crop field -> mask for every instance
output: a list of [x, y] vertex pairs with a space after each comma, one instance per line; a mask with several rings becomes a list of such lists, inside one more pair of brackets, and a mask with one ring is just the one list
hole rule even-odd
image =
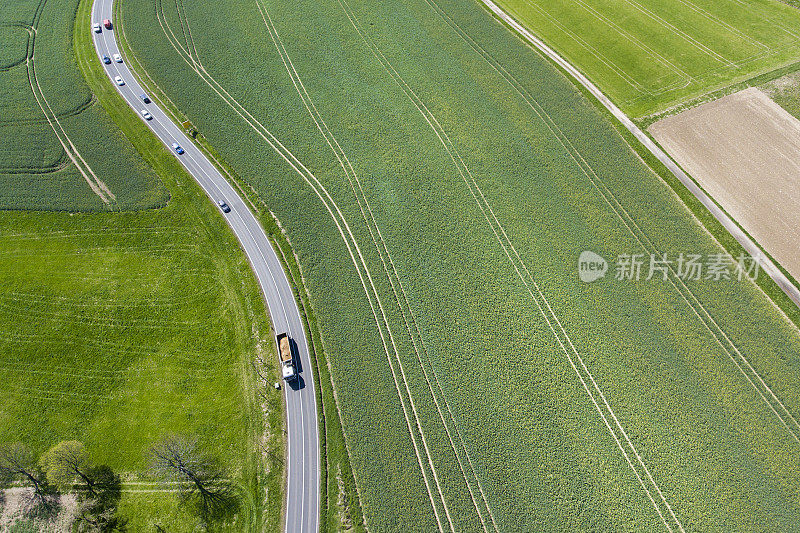
[[3, 96], [0, 106], [0, 208], [83, 211], [118, 210], [163, 206], [168, 198], [167, 190], [102, 109], [81, 75], [73, 49], [73, 24], [79, 0], [22, 0], [0, 4], [0, 33], [3, 45], [0, 54], [0, 92]]
[[[121, 506], [133, 530], [142, 531], [157, 522], [171, 531], [192, 531], [196, 521], [191, 513], [178, 507], [175, 495], [158, 489], [145, 474], [147, 447], [168, 432], [199, 436], [202, 445], [218, 455], [248, 498], [258, 498], [260, 457], [252, 451], [262, 413], [255, 399], [257, 386], [251, 366], [258, 341], [269, 349], [271, 336], [262, 302], [247, 264], [230, 236], [215, 226], [213, 208], [203, 209], [199, 195], [190, 202], [181, 197], [179, 205], [147, 214], [81, 215], [5, 213], [0, 219], [0, 325], [0, 368], [4, 377], [0, 382], [0, 442], [23, 441], [39, 453], [62, 439], [83, 440], [97, 464], [108, 464], [129, 480]], [[244, 506], [243, 520], [253, 520], [258, 505]]]
[[[671, 264], [664, 279], [616, 280], [613, 259], [622, 254], [720, 254], [724, 252], [662, 181], [638, 158], [599, 113], [557, 70], [521, 42], [474, 1], [414, 0], [359, 3], [348, 0], [210, 0], [201, 4], [179, 0], [117, 0], [116, 20], [148, 74], [242, 178], [255, 188], [285, 227], [303, 268], [329, 361], [353, 469], [367, 523], [372, 531], [701, 530], [792, 530], [800, 520], [800, 331], [748, 280], [685, 280]], [[611, 261], [608, 277], [588, 284], [578, 279], [578, 256], [589, 249]]]
[[800, 197], [800, 166], [795, 166], [794, 157], [800, 147], [800, 122], [757, 88], [750, 88], [659, 121], [648, 129], [651, 134], [694, 179], [719, 202], [750, 235], [796, 279], [800, 279], [800, 256], [789, 243], [798, 241], [800, 234], [792, 234], [800, 225], [800, 212], [795, 199]]
[[498, 0], [497, 3], [549, 44], [590, 78], [629, 115], [637, 117], [653, 114], [688, 99], [800, 60], [800, 11], [776, 0], [528, 0]]

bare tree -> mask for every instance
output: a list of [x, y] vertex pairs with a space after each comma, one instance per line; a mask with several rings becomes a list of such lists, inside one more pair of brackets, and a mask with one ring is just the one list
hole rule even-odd
[[97, 492], [95, 487], [96, 483], [91, 475], [87, 452], [83, 444], [77, 441], [62, 441], [54, 446], [41, 457], [40, 462], [42, 468], [46, 474], [48, 480], [55, 485], [63, 488], [72, 487], [76, 479], [82, 480], [91, 495], [96, 496]]
[[117, 515], [117, 506], [121, 496], [122, 485], [120, 477], [108, 465], [90, 466], [85, 473], [87, 477], [91, 479], [96, 493], [91, 493], [84, 491], [78, 493], [78, 499], [80, 504], [77, 519], [78, 532], [94, 533], [126, 531], [127, 520]]
[[44, 498], [49, 491], [46, 476], [37, 463], [34, 455], [26, 446], [21, 443], [14, 443], [0, 446], [0, 476], [9, 480], [22, 479], [30, 483], [33, 488], [35, 496], [39, 498]]
[[236, 500], [231, 484], [226, 480], [216, 461], [199, 450], [196, 439], [177, 435], [169, 435], [150, 448], [150, 471], [153, 476], [162, 481], [169, 482], [179, 482], [181, 494], [185, 500], [197, 496], [201, 517], [205, 520], [212, 520], [227, 514], [235, 508]]

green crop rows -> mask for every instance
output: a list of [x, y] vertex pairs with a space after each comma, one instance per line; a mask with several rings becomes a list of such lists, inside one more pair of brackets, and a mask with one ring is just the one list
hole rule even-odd
[[719, 253], [722, 249], [592, 107], [559, 73], [474, 2], [419, 0], [358, 3], [347, 0], [300, 1], [212, 0], [201, 4], [179, 0], [119, 1], [117, 20], [149, 75], [237, 173], [252, 185], [286, 228], [303, 268], [331, 368], [353, 468], [368, 526], [374, 531], [489, 530], [688, 530], [790, 530], [800, 521], [800, 426], [800, 334], [753, 283], [602, 280], [586, 285], [577, 277], [577, 256], [588, 248], [610, 259], [622, 253]]
[[0, 209], [84, 210], [117, 210], [163, 206], [168, 198], [166, 189], [101, 108], [83, 79], [72, 47], [74, 19], [79, 0], [22, 0], [0, 4], [0, 34], [3, 45], [0, 54], [0, 92], [3, 96], [0, 106]]
[[522, 0], [500, 0], [496, 2], [586, 74], [628, 114], [637, 117], [653, 114], [686, 100], [790, 63], [800, 60], [800, 11], [775, 0], [758, 0], [743, 2], [728, 0], [578, 0], [574, 1]]

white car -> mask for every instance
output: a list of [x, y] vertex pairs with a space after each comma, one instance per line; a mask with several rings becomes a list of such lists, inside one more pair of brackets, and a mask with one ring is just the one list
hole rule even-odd
[[118, 63], [122, 63], [123, 61], [122, 57], [119, 53], [113, 55], [113, 60]]
[[97, 33], [101, 33], [102, 31], [101, 26], [99, 23], [95, 23], [92, 27], [94, 32]]
[[153, 118], [152, 116], [147, 110], [143, 109], [140, 112], [140, 113], [144, 119], [149, 121], [150, 120]]
[[123, 79], [119, 76], [116, 76], [114, 79], [115, 83], [119, 86], [121, 86], [125, 85], [125, 83]]

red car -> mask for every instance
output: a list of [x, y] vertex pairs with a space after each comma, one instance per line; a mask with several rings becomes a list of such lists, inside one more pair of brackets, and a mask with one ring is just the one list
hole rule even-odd
[[110, 19], [104, 19], [103, 24], [106, 29], [112, 29], [112, 23]]

